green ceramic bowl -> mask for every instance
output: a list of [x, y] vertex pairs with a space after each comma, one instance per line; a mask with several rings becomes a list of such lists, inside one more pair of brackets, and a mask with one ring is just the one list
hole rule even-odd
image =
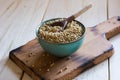
[[58, 57], [63, 57], [68, 56], [72, 54], [77, 50], [79, 49], [83, 42], [85, 34], [85, 30], [86, 30], [83, 24], [78, 21], [74, 20], [81, 26], [82, 26], [83, 32], [82, 37], [77, 40], [73, 42], [67, 43], [51, 43], [47, 41], [40, 38], [39, 35], [39, 30], [42, 25], [43, 27], [43, 23], [44, 25], [47, 21], [48, 22], [52, 20], [60, 19], [62, 18], [53, 18], [55, 19], [51, 19], [43, 22], [37, 27], [36, 31], [36, 35], [38, 39], [40, 44], [45, 51]]

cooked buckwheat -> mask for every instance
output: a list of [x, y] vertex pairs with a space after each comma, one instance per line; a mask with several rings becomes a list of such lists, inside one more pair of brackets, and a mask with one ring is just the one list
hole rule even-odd
[[49, 42], [56, 43], [69, 43], [75, 41], [81, 37], [83, 32], [81, 26], [79, 24], [78, 25], [76, 21], [73, 21], [67, 24], [67, 26], [65, 30], [61, 31], [62, 27], [58, 26], [51, 26], [49, 25], [55, 22], [61, 21], [62, 19], [58, 20], [48, 22], [41, 27], [40, 27], [39, 31], [40, 33], [39, 34], [41, 38]]

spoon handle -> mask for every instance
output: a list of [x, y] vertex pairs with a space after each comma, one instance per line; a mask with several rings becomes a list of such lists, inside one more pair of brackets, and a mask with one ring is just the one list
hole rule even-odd
[[92, 7], [92, 4], [89, 4], [89, 5], [85, 7], [81, 10], [72, 16], [74, 16], [74, 18], [76, 18], [85, 12]]
[[[71, 16], [66, 19], [67, 22], [70, 22], [85, 12], [92, 7], [92, 4], [89, 4], [89, 5], [83, 8], [83, 9]], [[65, 23], [64, 25], [66, 25]]]
[[66, 27], [67, 23], [70, 22], [85, 12], [92, 7], [92, 4], [90, 4], [75, 14], [67, 18], [66, 19], [63, 23], [64, 24], [62, 28], [62, 32]]

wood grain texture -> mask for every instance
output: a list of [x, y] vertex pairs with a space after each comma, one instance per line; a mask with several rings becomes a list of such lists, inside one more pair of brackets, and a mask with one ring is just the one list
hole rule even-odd
[[[11, 76], [11, 79], [15, 79], [18, 80], [18, 77], [22, 76], [21, 75], [21, 69], [12, 64], [13, 63], [8, 60], [9, 52], [11, 48], [13, 40], [17, 34], [14, 34], [14, 32], [18, 29], [20, 28], [18, 27], [19, 28], [15, 28], [15, 26], [10, 26], [13, 24], [11, 23], [16, 24], [18, 24], [16, 22], [12, 20], [12, 18], [15, 20], [17, 19], [15, 19], [14, 19], [18, 9], [16, 6], [17, 5], [17, 1], [14, 2], [13, 0], [10, 0], [4, 5], [1, 3], [1, 7], [5, 6], [4, 7], [3, 9], [5, 8], [7, 9], [4, 14], [0, 17], [0, 24], [1, 22], [0, 26], [1, 30], [0, 28], [1, 32], [0, 30], [1, 33], [0, 34], [3, 36], [0, 36], [0, 48], [1, 52], [0, 57], [0, 75], [1, 73], [0, 78], [2, 80], [7, 80], [7, 76], [5, 79], [6, 74], [7, 75]], [[10, 69], [13, 67], [14, 67], [14, 69]], [[4, 0], [6, 1], [8, 0]]]
[[[0, 16], [0, 51], [1, 49], [0, 57], [0, 80], [8, 80], [7, 76], [6, 78], [3, 78], [7, 75], [12, 76], [8, 79], [17, 80], [19, 80], [20, 76], [21, 78], [22, 70], [15, 65], [10, 61], [8, 60], [9, 52], [10, 50], [15, 48], [26, 43], [29, 40], [33, 39], [35, 35], [31, 36], [32, 33], [33, 35], [35, 31], [32, 29], [36, 27], [42, 19], [46, 8], [49, 0], [44, 1], [44, 0], [39, 1], [37, 0], [32, 1], [22, 0], [5, 0], [3, 1], [1, 1], [0, 6], [0, 14], [3, 16]], [[9, 67], [9, 65], [13, 67], [15, 68], [13, 69], [10, 68], [12, 67]], [[41, 3], [45, 2], [44, 3], [44, 4]], [[5, 1], [6, 1], [7, 2], [3, 2]], [[2, 9], [3, 6], [3, 11]], [[21, 41], [22, 40], [24, 41]]]
[[[41, 47], [37, 40], [38, 39], [35, 39], [29, 42], [25, 45], [18, 48], [10, 52], [10, 58], [20, 67], [35, 80], [43, 79], [48, 80], [56, 80], [54, 79], [61, 80], [66, 80], [71, 79], [75, 77], [85, 70], [103, 61], [109, 57], [113, 54], [113, 47], [110, 43], [110, 42], [106, 40], [104, 36], [108, 34], [111, 34], [111, 38], [113, 34], [117, 32], [118, 34], [120, 30], [120, 23], [118, 20], [117, 22], [117, 17], [114, 17], [107, 21], [100, 24], [95, 27], [89, 28], [87, 30], [86, 35], [90, 33], [93, 37], [92, 38], [92, 40], [85, 42], [87, 41], [85, 41], [80, 49], [72, 55], [70, 59], [67, 58], [69, 57], [62, 58], [58, 58], [52, 55], [46, 53]], [[105, 27], [109, 27], [109, 30], [106, 29], [108, 28], [102, 30], [101, 28], [103, 28], [105, 24], [106, 26]], [[91, 36], [87, 36], [86, 39], [87, 39], [91, 38]], [[51, 67], [51, 64], [54, 63], [54, 66]], [[116, 24], [115, 24], [111, 22], [114, 22], [115, 20]], [[62, 71], [62, 72], [59, 71], [63, 70]], [[90, 49], [90, 53], [89, 51]]]

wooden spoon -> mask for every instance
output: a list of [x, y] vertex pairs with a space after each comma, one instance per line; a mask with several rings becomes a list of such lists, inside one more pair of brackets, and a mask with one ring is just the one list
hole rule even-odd
[[73, 20], [85, 12], [92, 7], [92, 4], [90, 4], [78, 12], [71, 16], [60, 22], [56, 22], [50, 25], [53, 26], [61, 26], [62, 28], [62, 32], [65, 28], [66, 30], [66, 25]]

